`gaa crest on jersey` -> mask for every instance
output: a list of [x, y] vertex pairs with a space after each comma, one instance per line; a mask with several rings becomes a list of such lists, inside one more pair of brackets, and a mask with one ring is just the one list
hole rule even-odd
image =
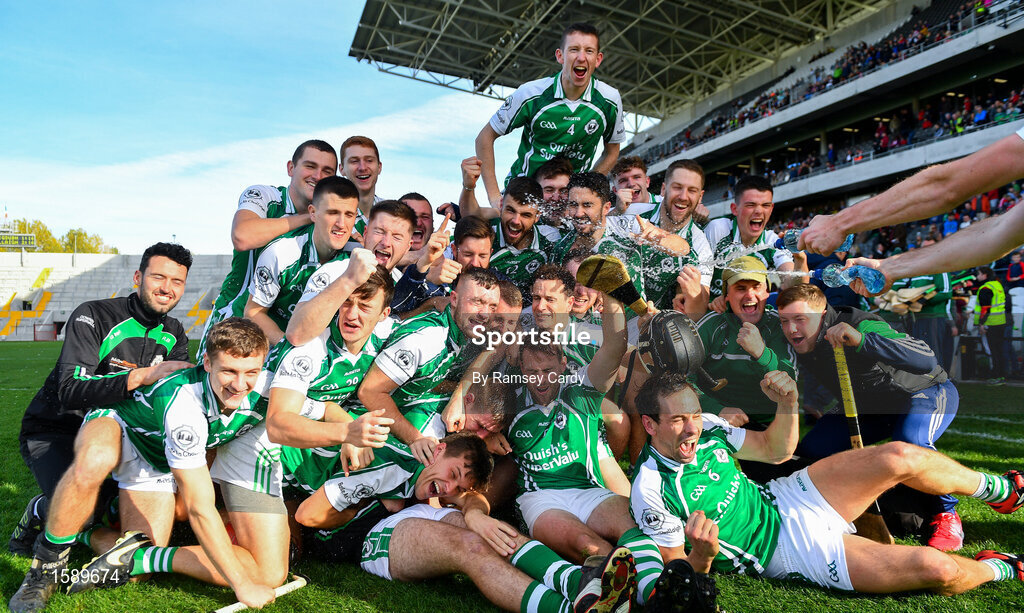
[[599, 128], [599, 124], [596, 119], [592, 119], [588, 121], [584, 128], [588, 135], [593, 135]]
[[295, 373], [302, 377], [308, 377], [312, 371], [312, 360], [307, 356], [297, 356], [292, 360], [291, 367]]
[[697, 501], [704, 492], [707, 486], [704, 485], [699, 485], [692, 490], [691, 494], [690, 492], [690, 497], [692, 501]]
[[535, 273], [538, 268], [540, 267], [541, 263], [540, 259], [535, 259], [528, 262], [525, 266], [526, 271], [531, 274]]
[[261, 287], [269, 285], [272, 281], [272, 275], [269, 268], [266, 266], [258, 266], [254, 274], [256, 282]]
[[651, 508], [647, 508], [642, 512], [640, 521], [644, 529], [651, 531], [658, 532], [661, 530], [665, 522], [665, 517], [663, 513]]
[[244, 194], [243, 198], [249, 200], [255, 200], [261, 198], [261, 191], [255, 188], [249, 188]]
[[553, 424], [556, 428], [560, 430], [564, 429], [567, 423], [567, 418], [565, 412], [559, 412], [553, 420]]
[[720, 463], [725, 463], [729, 462], [729, 457], [727, 452], [723, 449], [717, 448], [713, 452], [716, 457]]
[[329, 280], [329, 275], [326, 273], [320, 273], [313, 276], [310, 281], [313, 288], [320, 291], [327, 287]]
[[409, 350], [403, 349], [397, 352], [395, 356], [395, 361], [404, 372], [411, 375], [415, 370], [415, 358], [413, 352]]
[[192, 426], [185, 424], [177, 427], [172, 431], [171, 436], [172, 440], [180, 447], [186, 451], [190, 451], [197, 446], [199, 441], [198, 436], [195, 430]]

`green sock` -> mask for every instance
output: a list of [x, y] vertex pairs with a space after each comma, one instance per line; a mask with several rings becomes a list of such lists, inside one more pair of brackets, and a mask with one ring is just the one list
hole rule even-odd
[[75, 543], [78, 533], [74, 533], [68, 536], [60, 537], [54, 535], [47, 531], [44, 532], [45, 538], [48, 542], [55, 545], [69, 545]]
[[1002, 475], [993, 475], [985, 473], [979, 473], [982, 478], [977, 491], [970, 496], [986, 502], [999, 503], [1008, 499], [1013, 491], [1013, 487], [1009, 479]]
[[173, 572], [172, 565], [173, 559], [178, 547], [140, 547], [134, 552], [132, 557], [133, 563], [129, 575], [134, 576], [159, 572], [166, 573]]
[[578, 594], [580, 578], [582, 574], [580, 567], [567, 562], [556, 553], [538, 541], [532, 540], [522, 546], [511, 558], [510, 563], [533, 579], [540, 581], [548, 588], [554, 590], [569, 600], [574, 600]]
[[638, 603], [644, 604], [653, 592], [656, 581], [664, 569], [664, 563], [658, 547], [653, 540], [638, 528], [632, 528], [623, 534], [616, 545], [628, 547], [633, 555], [635, 561], [637, 586], [636, 597]]
[[91, 539], [94, 531], [100, 526], [95, 525], [87, 529], [77, 535], [76, 540], [79, 543], [91, 548]]
[[1015, 578], [1016, 572], [1012, 565], [1002, 560], [994, 559], [981, 560], [981, 563], [990, 566], [994, 572], [994, 581], [1000, 581], [1009, 580]]
[[521, 601], [520, 609], [521, 613], [571, 613], [572, 604], [555, 592], [538, 582], [533, 580], [526, 590]]

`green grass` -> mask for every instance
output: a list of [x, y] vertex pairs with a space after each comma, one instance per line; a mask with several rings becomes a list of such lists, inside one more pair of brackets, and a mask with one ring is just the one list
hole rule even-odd
[[[721, 606], [731, 612], [805, 611], [814, 613], [1016, 611], [1024, 600], [1024, 584], [1016, 582], [987, 585], [954, 599], [925, 594], [905, 594], [887, 597], [837, 594], [801, 584], [730, 576], [718, 578]], [[28, 500], [38, 490], [18, 451], [17, 436], [23, 411], [52, 367], [59, 351], [59, 343], [0, 342], [0, 557], [0, 599], [4, 606], [19, 584], [30, 560], [7, 554], [4, 544]], [[332, 566], [305, 562], [295, 570], [308, 576], [312, 584], [280, 600], [266, 611], [304, 611], [401, 612], [494, 611], [465, 576], [416, 584], [393, 584], [369, 575], [354, 566]], [[1021, 388], [962, 385], [960, 415], [940, 442], [940, 449], [968, 466], [997, 473], [1024, 465], [1024, 392]], [[47, 611], [61, 612], [72, 611], [208, 611], [235, 601], [230, 590], [166, 575], [146, 583], [70, 597], [56, 595]], [[1010, 517], [993, 514], [985, 505], [968, 498], [960, 504], [967, 540], [964, 556], [988, 548], [1024, 552], [1024, 512]], [[76, 551], [76, 560], [84, 561], [87, 556], [84, 551]], [[980, 438], [970, 432], [986, 434], [990, 438]]]

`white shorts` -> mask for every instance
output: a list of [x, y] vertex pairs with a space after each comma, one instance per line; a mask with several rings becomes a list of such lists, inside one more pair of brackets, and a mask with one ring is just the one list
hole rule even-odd
[[279, 444], [270, 442], [266, 430], [265, 423], [261, 423], [249, 431], [221, 446], [216, 448], [216, 458], [210, 470], [211, 480], [220, 483], [226, 483], [257, 492], [264, 493], [277, 497], [281, 497], [282, 467], [280, 460], [281, 448]]
[[595, 487], [591, 488], [554, 489], [526, 492], [520, 495], [516, 501], [526, 526], [533, 537], [533, 528], [540, 515], [549, 510], [559, 510], [568, 512], [585, 524], [594, 510], [604, 501], [618, 494], [604, 488]]
[[378, 522], [370, 531], [365, 538], [362, 551], [361, 568], [365, 571], [382, 578], [392, 580], [389, 565], [389, 551], [391, 537], [396, 526], [405, 519], [414, 518], [439, 521], [448, 514], [459, 511], [454, 508], [443, 508], [439, 509], [426, 504], [417, 504], [392, 515]]
[[764, 576], [779, 579], [801, 579], [820, 586], [847, 591], [853, 591], [846, 559], [843, 535], [855, 533], [854, 525], [846, 521], [822, 496], [810, 479], [806, 468], [789, 475], [769, 482], [768, 488], [776, 496], [776, 504], [782, 520], [777, 546], [771, 560], [765, 569]]
[[128, 427], [114, 409], [95, 409], [86, 414], [85, 421], [101, 417], [109, 417], [117, 421], [121, 430], [121, 453], [120, 464], [111, 472], [120, 489], [138, 491], [175, 493], [176, 489], [176, 483], [171, 472], [163, 472], [154, 467], [143, 458], [131, 442], [126, 433]]

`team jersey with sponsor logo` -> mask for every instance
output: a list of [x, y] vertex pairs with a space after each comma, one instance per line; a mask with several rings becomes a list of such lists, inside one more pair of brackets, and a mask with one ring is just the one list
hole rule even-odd
[[[284, 234], [270, 242], [259, 255], [254, 273], [247, 292], [240, 293], [232, 307], [232, 312], [244, 312], [245, 305], [250, 295], [255, 303], [268, 309], [267, 314], [282, 330], [286, 328], [294, 308], [305, 289], [307, 281], [321, 265], [313, 239], [314, 226], [310, 224]], [[338, 257], [345, 258], [348, 254], [340, 253]]]
[[538, 268], [549, 261], [549, 255], [554, 244], [562, 237], [558, 230], [550, 226], [539, 224], [533, 226], [530, 244], [522, 249], [518, 249], [506, 243], [499, 219], [492, 219], [490, 224], [495, 234], [492, 244], [492, 252], [489, 267], [504, 275], [518, 287], [523, 296], [524, 305], [529, 305], [532, 301], [532, 278]]
[[516, 394], [516, 416], [509, 427], [507, 438], [511, 446], [513, 456], [519, 468], [517, 480], [521, 492], [558, 489], [605, 487], [599, 464], [601, 404], [605, 394], [593, 388], [584, 368], [573, 383], [563, 382], [555, 399], [547, 405], [536, 404], [526, 386], [520, 386]]
[[752, 421], [767, 424], [774, 420], [777, 407], [761, 390], [760, 383], [766, 373], [779, 369], [797, 380], [797, 356], [783, 334], [778, 314], [772, 307], [766, 306], [764, 313], [756, 326], [764, 343], [764, 350], [758, 360], [751, 357], [736, 341], [743, 322], [731, 311], [721, 314], [710, 311], [697, 322], [697, 329], [707, 356], [703, 366], [714, 379], [726, 378], [729, 384], [715, 392], [696, 380], [703, 394], [701, 405], [704, 410], [716, 414], [724, 407], [737, 407], [746, 412]]
[[467, 340], [458, 327], [454, 319], [450, 304], [443, 312], [429, 311], [404, 321], [392, 333], [374, 362], [398, 387], [391, 395], [397, 407], [414, 426], [422, 430], [434, 415], [441, 410], [450, 398], [450, 391], [436, 388], [449, 377], [450, 373], [463, 365], [459, 358]]
[[337, 317], [318, 337], [307, 343], [297, 347], [283, 340], [272, 349], [267, 359], [267, 369], [274, 373], [271, 388], [289, 389], [300, 393], [313, 400], [337, 402], [356, 416], [366, 413], [366, 408], [356, 401], [353, 395], [379, 352], [399, 322], [389, 317], [378, 323], [358, 354], [353, 354], [347, 349], [337, 325]]
[[[214, 304], [210, 319], [218, 321], [230, 316], [242, 316], [247, 293], [254, 273], [257, 260], [266, 246], [248, 251], [234, 250], [230, 269], [222, 284], [219, 294]], [[298, 213], [290, 197], [287, 186], [275, 187], [264, 185], [253, 185], [245, 189], [239, 198], [238, 209], [252, 211], [262, 218], [278, 218]], [[237, 304], [239, 296], [243, 297], [240, 305]]]
[[732, 426], [715, 416], [703, 414], [704, 428], [697, 445], [695, 460], [687, 464], [681, 464], [658, 453], [649, 443], [643, 448], [635, 468], [630, 498], [632, 516], [640, 529], [662, 547], [679, 547], [685, 544], [684, 526], [692, 512], [699, 510], [719, 525], [719, 553], [715, 556], [712, 566], [716, 571], [756, 575], [762, 573], [774, 554], [780, 529], [780, 515], [770, 492], [750, 480], [736, 466], [732, 456], [743, 444], [746, 431]]
[[206, 465], [206, 450], [225, 444], [263, 423], [266, 415], [266, 407], [259, 394], [267, 387], [268, 371], [262, 371], [255, 388], [233, 412], [222, 413], [209, 382], [209, 377], [203, 366], [199, 366], [182, 370], [149, 386], [137, 389], [131, 398], [103, 408], [115, 411], [127, 426], [126, 435], [144, 460], [158, 470], [168, 473], [171, 468], [188, 469]]
[[[690, 265], [697, 267], [700, 271], [702, 285], [710, 287], [713, 275], [712, 254], [711, 248], [704, 233], [694, 222], [692, 215], [687, 224], [675, 233], [686, 240], [690, 247], [689, 253], [685, 256], [676, 256], [665, 253], [649, 245], [640, 245], [641, 257], [643, 263], [644, 285], [648, 300], [654, 303], [656, 307], [662, 310], [671, 309], [677, 288], [677, 278], [683, 266]], [[662, 203], [658, 202], [645, 212], [638, 214], [660, 228]]]
[[542, 164], [560, 154], [569, 159], [575, 172], [587, 171], [591, 169], [599, 145], [602, 141], [607, 144], [623, 143], [626, 139], [621, 98], [617, 90], [593, 78], [580, 99], [574, 101], [565, 98], [559, 74], [524, 83], [507, 99], [490, 120], [490, 126], [499, 135], [504, 135], [518, 128], [523, 127], [522, 137], [516, 159], [505, 182], [516, 176], [532, 176]]
[[[704, 231], [715, 259], [733, 259], [730, 255], [744, 248], [742, 244], [735, 216], [729, 215], [710, 221]], [[753, 246], [764, 246], [747, 255], [751, 255], [761, 260], [769, 270], [776, 269], [783, 264], [793, 262], [792, 255], [786, 248], [777, 249], [773, 246], [779, 237], [774, 231], [766, 229], [754, 241]], [[714, 299], [723, 294], [722, 283], [722, 269], [716, 267], [712, 279], [710, 298]]]

